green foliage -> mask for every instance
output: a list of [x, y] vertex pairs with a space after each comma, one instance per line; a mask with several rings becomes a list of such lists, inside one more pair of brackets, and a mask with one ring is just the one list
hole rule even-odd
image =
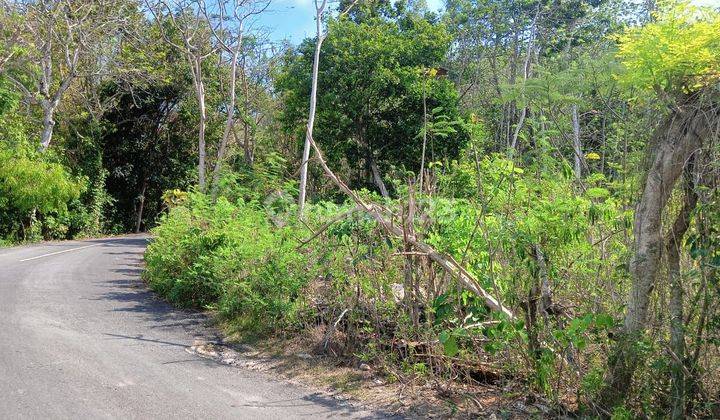
[[[207, 27], [196, 31], [195, 45], [209, 54], [202, 63], [207, 104], [207, 166], [213, 168], [226, 115], [236, 118], [214, 200], [196, 191], [199, 113], [188, 62], [163, 36], [181, 44], [180, 33], [165, 16], [156, 25], [131, 2], [118, 2], [118, 7], [132, 6], [122, 37], [109, 37], [82, 58], [78, 76], [56, 111], [53, 146], [44, 154], [34, 150], [43, 120], [36, 102], [6, 77], [13, 76], [29, 88], [40, 71], [35, 46], [13, 36], [23, 21], [8, 8], [0, 10], [0, 61], [14, 53], [0, 73], [0, 246], [18, 241], [126, 232], [156, 226], [147, 252], [145, 277], [154, 291], [179, 306], [212, 310], [240, 332], [256, 334], [304, 334], [327, 351], [371, 363], [390, 363], [391, 381], [411, 377], [478, 381], [478, 366], [497, 368], [497, 383], [509, 378], [559, 403], [577, 398], [581, 406], [600, 393], [613, 334], [619, 330], [629, 288], [634, 210], [643, 177], [647, 142], [668, 104], [646, 99], [686, 99], [720, 81], [720, 19], [717, 12], [683, 3], [660, 2], [659, 12], [649, 21], [644, 2], [601, 0], [448, 0], [440, 17], [418, 2], [359, 1], [347, 15], [327, 18], [327, 36], [321, 50], [318, 106], [314, 135], [330, 166], [367, 202], [379, 203], [391, 223], [455, 261], [516, 316], [514, 320], [490, 311], [486, 303], [405, 238], [391, 237], [372, 216], [354, 209], [311, 162], [310, 203], [299, 221], [296, 203], [299, 142], [304, 138], [315, 40], [277, 50], [246, 32], [234, 110], [228, 106], [229, 54], [220, 53]], [[681, 265], [685, 304], [686, 365], [710, 395], [716, 395], [720, 317], [716, 308], [720, 254], [716, 142], [703, 140], [705, 148], [694, 155], [699, 202], [682, 248]], [[652, 329], [631, 348], [641, 365], [626, 406], [603, 414], [617, 417], [660, 416], [666, 412], [672, 361], [666, 353], [665, 268], [659, 268], [652, 302]], [[696, 386], [693, 415], [700, 417], [712, 409]], [[391, 199], [379, 198], [373, 170], [391, 187]], [[677, 215], [678, 195], [673, 193], [662, 223]], [[424, 138], [427, 142], [422, 192], [417, 187]], [[176, 22], [191, 26], [198, 21], [179, 12]], [[66, 69], [55, 66], [51, 91]], [[100, 63], [102, 76], [88, 78]], [[517, 134], [516, 149], [507, 150]], [[341, 11], [353, 2], [341, 0]], [[330, 327], [336, 334], [324, 341]]]
[[647, 89], [659, 89], [671, 94], [692, 92], [717, 82], [720, 78], [720, 13], [711, 9], [692, 6], [687, 1], [671, 2], [660, 12], [656, 14], [656, 20], [643, 26], [630, 29], [618, 39], [619, 43], [618, 55], [627, 71], [620, 77], [625, 83]]
[[62, 227], [58, 220], [67, 215], [68, 205], [79, 197], [85, 186], [83, 180], [75, 180], [62, 165], [48, 161], [25, 145], [12, 147], [0, 141], [0, 212], [2, 216], [0, 226], [5, 236], [16, 237], [26, 240], [38, 237], [41, 224], [34, 224], [35, 231], [27, 230], [32, 228], [35, 221], [40, 217], [47, 216], [46, 227], [53, 231], [60, 231], [58, 236], [64, 237], [63, 233], [68, 227]]
[[[384, 175], [396, 168], [418, 172], [421, 160], [423, 117], [423, 96], [427, 97], [427, 110], [438, 110], [428, 130], [430, 134], [426, 162], [456, 157], [468, 138], [468, 133], [455, 123], [459, 118], [458, 93], [452, 82], [445, 77], [433, 77], [427, 70], [441, 63], [449, 47], [450, 38], [444, 26], [432, 23], [412, 12], [392, 21], [375, 17], [363, 18], [360, 22], [344, 19], [329, 22], [329, 33], [322, 47], [320, 64], [318, 109], [313, 136], [322, 147], [332, 166], [348, 163], [364, 162], [365, 170], [351, 172], [351, 184], [357, 188], [372, 188], [371, 164], [376, 162]], [[287, 63], [277, 85], [284, 94], [285, 109], [282, 118], [287, 131], [303, 139], [304, 131], [298, 131], [307, 116], [309, 90], [315, 40], [306, 39], [297, 50], [286, 56]]]
[[145, 275], [153, 289], [172, 302], [182, 306], [214, 308], [224, 317], [240, 324], [243, 329], [257, 332], [277, 330], [295, 325], [296, 313], [303, 305], [301, 290], [312, 277], [312, 271], [307, 269], [304, 258], [295, 248], [298, 244], [293, 238], [293, 227], [280, 228], [273, 226], [264, 209], [256, 203], [239, 201], [235, 205], [222, 197], [213, 205], [205, 195], [191, 192], [182, 204], [174, 207], [153, 232], [156, 238], [149, 246], [146, 254], [147, 268]]

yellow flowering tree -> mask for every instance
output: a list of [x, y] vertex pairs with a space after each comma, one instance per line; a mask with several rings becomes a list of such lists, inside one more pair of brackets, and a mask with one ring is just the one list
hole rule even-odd
[[668, 94], [691, 93], [720, 80], [720, 13], [710, 8], [693, 6], [686, 2], [668, 4], [662, 12], [656, 13], [654, 22], [627, 31], [619, 37], [619, 47], [618, 56], [627, 71], [619, 78], [627, 84], [646, 89], [660, 90]]

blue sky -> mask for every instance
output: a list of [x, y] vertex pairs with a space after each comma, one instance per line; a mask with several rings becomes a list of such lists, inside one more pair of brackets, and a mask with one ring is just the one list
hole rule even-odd
[[[278, 42], [287, 39], [296, 44], [306, 37], [314, 36], [315, 32], [314, 13], [314, 0], [273, 0], [267, 11], [260, 16], [253, 26], [263, 29], [270, 34], [270, 40]], [[692, 0], [693, 4], [708, 6], [720, 6], [720, 0]], [[431, 10], [441, 10], [444, 0], [425, 0]], [[337, 6], [337, 1], [329, 0], [329, 8], [334, 10]]]
[[[314, 0], [273, 0], [267, 11], [260, 16], [257, 22], [252, 25], [257, 28], [261, 28], [269, 32], [271, 41], [280, 41], [287, 39], [296, 44], [306, 37], [314, 36], [315, 32], [314, 13], [315, 15]], [[442, 6], [443, 0], [425, 0], [431, 10], [439, 10]], [[329, 0], [329, 8], [334, 10], [337, 6], [337, 1]]]

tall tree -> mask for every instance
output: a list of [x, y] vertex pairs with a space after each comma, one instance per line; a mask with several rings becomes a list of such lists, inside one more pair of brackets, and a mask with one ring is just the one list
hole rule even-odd
[[68, 0], [39, 0], [34, 2], [14, 1], [4, 1], [1, 7], [23, 17], [13, 20], [20, 28], [11, 32], [11, 38], [18, 42], [22, 52], [15, 55], [13, 60], [0, 69], [24, 95], [29, 104], [40, 106], [42, 113], [42, 128], [40, 136], [40, 150], [46, 150], [51, 144], [55, 123], [55, 114], [65, 94], [81, 72], [91, 73], [102, 68], [103, 49], [122, 25], [129, 13], [127, 7], [132, 7], [129, 3], [103, 0], [82, 1]]
[[[327, 37], [322, 45], [319, 63], [317, 107], [313, 136], [324, 148], [330, 161], [347, 164], [353, 186], [367, 186], [387, 194], [383, 173], [395, 167], [418, 171], [422, 160], [423, 93], [426, 88], [428, 110], [436, 109], [451, 120], [457, 120], [459, 116], [457, 90], [447, 78], [439, 77], [428, 81], [424, 73], [442, 62], [450, 40], [442, 25], [436, 25], [416, 13], [410, 13], [395, 20], [373, 18], [357, 23], [350, 19], [331, 20]], [[311, 85], [315, 52], [315, 43], [307, 39], [291, 57], [277, 86], [285, 93], [286, 106], [283, 118], [289, 130], [294, 130], [298, 121], [305, 121], [308, 114], [307, 97], [311, 95]], [[430, 145], [430, 158], [434, 160], [456, 156], [467, 138], [467, 133], [459, 129], [455, 134], [434, 139]]]
[[[240, 62], [244, 47], [245, 27], [247, 19], [259, 14], [269, 6], [269, 1], [243, 0], [235, 0], [231, 1], [221, 0], [210, 4], [204, 0], [201, 0], [198, 5], [208, 22], [212, 33], [221, 50], [228, 55], [227, 62], [229, 66], [229, 86], [227, 92], [223, 95], [227, 98], [224, 105], [226, 114], [224, 130], [221, 138], [213, 171], [211, 191], [213, 198], [217, 197], [218, 187], [223, 162], [229, 140], [234, 131], [235, 123], [238, 118], [236, 111], [238, 72], [238, 66], [242, 75], [242, 80], [246, 97], [245, 101], [246, 109], [249, 100], [245, 72], [244, 60]], [[219, 65], [223, 64], [222, 55]]]
[[[625, 76], [628, 83], [656, 92], [659, 100], [670, 110], [653, 134], [650, 163], [635, 213], [634, 230], [634, 252], [630, 265], [632, 284], [628, 299], [622, 334], [615, 352], [610, 359], [607, 385], [601, 397], [602, 405], [612, 408], [623, 400], [638, 364], [637, 342], [641, 340], [647, 325], [651, 294], [656, 284], [663, 248], [663, 215], [676, 183], [694, 154], [718, 134], [717, 128], [720, 124], [720, 100], [714, 88], [720, 77], [716, 70], [720, 64], [720, 46], [715, 35], [720, 31], [720, 13], [707, 10], [692, 9], [685, 5], [671, 7], [654, 22], [627, 32], [621, 40], [619, 54], [629, 72]], [[650, 52], [659, 48], [666, 52], [661, 58]], [[683, 408], [678, 408], [674, 415], [683, 418]], [[676, 230], [678, 235], [684, 230], [680, 225]], [[679, 375], [674, 377], [676, 381], [684, 379]], [[681, 401], [682, 397], [676, 394], [676, 400]], [[671, 273], [677, 268], [672, 264]], [[683, 354], [675, 355], [682, 360]]]
[[145, 0], [146, 4], [156, 23], [165, 41], [182, 53], [190, 69], [194, 86], [199, 115], [198, 132], [198, 183], [201, 191], [206, 191], [206, 134], [208, 118], [206, 85], [204, 65], [205, 61], [218, 52], [218, 44], [211, 41], [211, 29], [210, 24], [203, 12], [203, 8], [198, 5], [197, 1], [179, 0], [159, 0], [152, 2]]
[[307, 124], [303, 149], [300, 173], [299, 199], [298, 204], [300, 213], [302, 213], [305, 205], [307, 188], [307, 174], [308, 162], [310, 155], [311, 141], [313, 133], [317, 103], [317, 88], [320, 56], [322, 44], [326, 36], [322, 29], [322, 20], [325, 10], [327, 4], [327, 0], [315, 0], [315, 7], [316, 35], [312, 66], [311, 87], [310, 101]]

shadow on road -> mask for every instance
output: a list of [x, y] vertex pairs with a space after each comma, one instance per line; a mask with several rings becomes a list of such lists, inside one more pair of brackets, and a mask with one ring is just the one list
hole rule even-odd
[[[117, 313], [125, 313], [129, 316], [141, 317], [140, 324], [150, 332], [155, 330], [158, 334], [135, 334], [103, 333], [108, 339], [125, 340], [183, 348], [188, 348], [191, 344], [157, 337], [178, 336], [169, 332], [180, 329], [181, 336], [200, 338], [207, 342], [221, 342], [222, 338], [218, 331], [214, 329], [208, 316], [202, 312], [175, 308], [152, 292], [141, 279], [143, 263], [143, 251], [136, 248], [147, 246], [146, 238], [119, 238], [108, 240], [100, 240], [102, 247], [125, 247], [130, 249], [122, 251], [104, 251], [108, 254], [123, 259], [111, 272], [112, 276], [95, 282], [104, 291], [94, 299], [99, 301], [114, 302], [108, 310]], [[356, 418], [367, 411], [354, 406], [349, 403], [321, 393], [314, 393], [297, 398], [234, 405], [234, 407], [275, 408], [287, 408], [309, 406], [322, 406], [321, 410], [312, 415], [330, 414], [334, 417], [351, 417]], [[234, 369], [213, 359], [197, 357], [162, 362], [162, 364], [197, 363], [227, 369]], [[376, 412], [372, 415], [360, 417], [364, 419], [385, 418], [402, 418], [390, 413]], [[249, 375], [250, 371], [236, 367], [241, 372]]]
[[[141, 279], [144, 249], [148, 242], [144, 237], [134, 238], [101, 239], [102, 247], [109, 247], [114, 250], [103, 251], [108, 255], [112, 255], [120, 259], [114, 269], [110, 270], [111, 276], [99, 280], [95, 283], [102, 288], [103, 292], [93, 299], [101, 301], [112, 301], [116, 302], [108, 310], [142, 317], [143, 325], [153, 329], [165, 329], [182, 328], [186, 330], [199, 330], [196, 334], [211, 334], [211, 330], [207, 328], [210, 321], [206, 315], [197, 311], [177, 309], [159, 297], [147, 287]], [[126, 247], [126, 250], [114, 251], [119, 247]]]
[[361, 417], [357, 417], [359, 413], [363, 411], [346, 402], [338, 400], [321, 393], [314, 393], [303, 397], [291, 399], [282, 399], [271, 401], [233, 405], [233, 407], [272, 408], [290, 408], [308, 406], [315, 406], [319, 405], [327, 408], [327, 411], [315, 412], [312, 415], [330, 414], [334, 417], [350, 417], [364, 419], [400, 419], [403, 417], [386, 413], [378, 413]]

